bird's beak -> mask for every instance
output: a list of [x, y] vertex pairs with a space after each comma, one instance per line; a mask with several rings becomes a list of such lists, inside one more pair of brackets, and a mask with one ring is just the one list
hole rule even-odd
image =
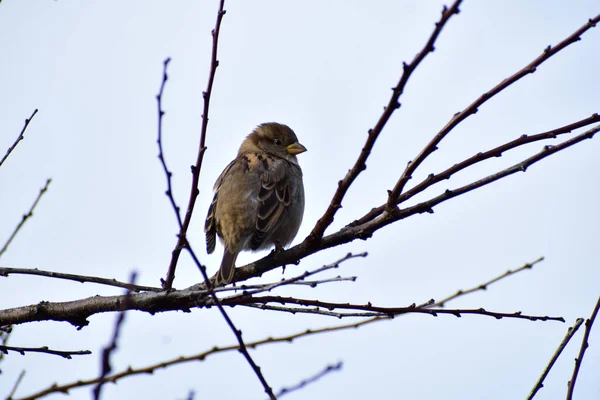
[[304, 152], [308, 150], [301, 144], [297, 142], [294, 143], [286, 147], [286, 150], [288, 154], [292, 155], [296, 155]]

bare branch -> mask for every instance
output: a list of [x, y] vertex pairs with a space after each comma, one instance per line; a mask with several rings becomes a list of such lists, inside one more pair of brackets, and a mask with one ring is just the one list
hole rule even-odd
[[393, 93], [388, 103], [378, 121], [373, 129], [369, 130], [368, 137], [354, 166], [349, 170], [344, 179], [338, 182], [338, 187], [325, 213], [319, 220], [308, 237], [303, 242], [310, 246], [320, 241], [327, 227], [331, 224], [338, 209], [342, 207], [342, 201], [346, 193], [359, 174], [366, 169], [366, 162], [378, 137], [395, 110], [400, 107], [399, 99], [403, 92], [411, 75], [429, 53], [433, 52], [435, 43], [439, 35], [446, 24], [453, 15], [459, 13], [459, 6], [462, 0], [456, 0], [450, 8], [444, 6], [440, 20], [435, 24], [435, 28], [424, 47], [422, 49], [409, 64], [403, 63], [403, 72], [397, 85], [392, 89]]
[[95, 283], [110, 286], [124, 288], [134, 292], [150, 291], [155, 292], [159, 292], [163, 290], [161, 288], [139, 285], [135, 285], [125, 282], [118, 281], [114, 279], [91, 276], [88, 276], [40, 270], [36, 268], [32, 269], [20, 268], [0, 267], [0, 276], [8, 277], [11, 274], [16, 274], [40, 276], [59, 279], [70, 280], [82, 283]]
[[159, 152], [158, 157], [164, 170], [167, 182], [167, 189], [166, 194], [170, 201], [176, 216], [180, 231], [183, 225], [180, 213], [180, 209], [177, 205], [173, 196], [172, 183], [172, 174], [166, 165], [166, 161], [164, 155], [162, 141], [162, 120], [165, 113], [162, 109], [162, 97], [165, 86], [168, 79], [167, 70], [168, 64], [171, 60], [170, 58], [166, 58], [163, 63], [163, 76], [159, 91], [156, 97], [158, 112], [158, 136], [157, 141]]
[[[341, 263], [353, 258], [365, 257], [369, 254], [366, 252], [355, 254], [349, 253], [342, 258], [330, 264], [321, 267], [312, 271], [305, 271], [304, 273], [288, 279], [282, 279], [278, 281], [269, 283], [248, 285], [244, 284], [237, 286], [222, 287], [214, 288], [213, 290], [220, 293], [229, 291], [240, 292], [245, 296], [249, 294], [255, 294], [272, 290], [278, 287], [290, 285], [304, 285], [314, 287], [322, 283], [346, 281], [355, 281], [358, 277], [337, 277], [312, 281], [305, 281], [306, 278], [326, 271], [332, 269], [338, 268]], [[210, 292], [205, 289], [206, 283], [200, 283], [189, 288], [195, 290], [199, 290], [208, 294]]]
[[7, 400], [11, 400], [19, 386], [23, 379], [26, 372], [25, 370], [22, 370], [14, 384], [12, 389], [10, 393], [8, 394], [7, 399]]
[[485, 103], [490, 99], [527, 75], [534, 73], [539, 66], [556, 54], [570, 45], [580, 40], [580, 36], [600, 22], [600, 14], [599, 14], [555, 46], [549, 46], [544, 49], [541, 55], [524, 67], [489, 90], [463, 110], [454, 115], [444, 128], [434, 136], [434, 137], [414, 159], [409, 163], [392, 190], [389, 194], [388, 198], [387, 207], [388, 211], [393, 210], [396, 206], [398, 199], [408, 181], [412, 176], [415, 171], [428, 156], [436, 150], [439, 143], [458, 125], [470, 116], [476, 113], [481, 105]]
[[316, 374], [308, 378], [303, 380], [297, 384], [289, 387], [284, 387], [278, 392], [277, 397], [281, 397], [292, 392], [302, 389], [307, 385], [313, 383], [317, 381], [326, 375], [332, 372], [341, 370], [343, 365], [342, 361], [335, 364], [327, 365], [324, 369], [320, 371]]
[[261, 371], [261, 369], [255, 362], [249, 353], [242, 337], [242, 331], [237, 328], [226, 312], [221, 302], [215, 292], [211, 281], [206, 272], [206, 268], [199, 261], [188, 242], [186, 242], [185, 247], [204, 277], [205, 283], [205, 287], [209, 290], [211, 298], [218, 308], [223, 317], [237, 339], [239, 347], [239, 351], [245, 358], [264, 388], [265, 392], [271, 400], [276, 400], [275, 396], [270, 385], [269, 385]]
[[532, 165], [547, 157], [592, 137], [600, 130], [600, 125], [585, 132], [554, 146], [545, 146], [542, 151], [506, 169], [461, 187], [446, 191], [440, 195], [405, 209], [395, 209], [359, 226], [348, 226], [333, 234], [323, 237], [320, 241], [318, 246], [309, 246], [306, 241], [279, 253], [273, 254], [236, 269], [235, 281], [239, 281], [258, 276], [282, 265], [297, 263], [303, 258], [316, 252], [360, 239], [366, 240], [377, 230], [390, 224], [417, 214], [433, 212], [433, 207], [450, 199], [487, 185], [518, 172], [524, 172]]
[[[13, 325], [0, 325], [0, 337], [1, 345], [6, 345], [11, 334], [13, 329]], [[4, 357], [4, 353], [0, 351], [0, 362], [2, 361]], [[0, 372], [1, 374], [1, 369]]]
[[[307, 280], [290, 282], [286, 282], [285, 286], [293, 285], [304, 286], [309, 286], [313, 288], [325, 283], [340, 282], [348, 281], [351, 282], [356, 282], [357, 276], [342, 277], [338, 275], [337, 277], [314, 280], [309, 281]], [[285, 279], [280, 280], [282, 281], [264, 284], [242, 285], [238, 287], [228, 287], [218, 288], [214, 290], [218, 292], [229, 291], [241, 291], [251, 289], [260, 289], [261, 291], [272, 290], [270, 286], [285, 280]], [[217, 290], [219, 289], [226, 289], [224, 290]]]
[[340, 319], [348, 317], [374, 317], [381, 316], [386, 317], [388, 314], [371, 312], [349, 313], [338, 313], [324, 310], [318, 307], [313, 308], [287, 307], [276, 306], [264, 304], [244, 304], [243, 306], [257, 309], [266, 310], [285, 312], [293, 314], [301, 313], [310, 314], [314, 314], [334, 317]]
[[[49, 320], [69, 322], [80, 329], [89, 324], [88, 317], [95, 314], [105, 312], [121, 312], [124, 295], [117, 296], [95, 296], [79, 300], [64, 302], [41, 302], [37, 304], [2, 310], [0, 312], [0, 325], [17, 324], [28, 322]], [[205, 303], [206, 293], [188, 290], [166, 292], [148, 292], [131, 294], [128, 308], [153, 313], [170, 310], [179, 310], [188, 311], [192, 307]]]
[[[397, 199], [397, 204], [401, 204], [416, 195], [423, 192], [430, 187], [438, 183], [449, 179], [455, 174], [472, 166], [488, 159], [500, 157], [506, 152], [525, 145], [542, 140], [555, 139], [560, 135], [571, 133], [573, 130], [587, 126], [594, 123], [600, 122], [600, 114], [596, 113], [589, 117], [549, 131], [532, 135], [522, 135], [516, 139], [497, 147], [484, 152], [480, 152], [468, 158], [437, 174], [431, 174], [425, 179], [407, 191], [399, 195]], [[386, 209], [387, 203], [375, 208], [374, 208], [361, 218], [351, 223], [349, 226], [358, 226], [372, 220], [383, 213]]]
[[[102, 387], [105, 383], [104, 378], [112, 372], [112, 368], [110, 361], [111, 354], [117, 349], [117, 342], [125, 317], [125, 311], [127, 310], [130, 297], [130, 292], [128, 291], [125, 295], [122, 304], [122, 308], [116, 320], [111, 341], [102, 351], [101, 364], [101, 373], [98, 384], [94, 388], [92, 392], [94, 400], [99, 400], [101, 397], [101, 393]], [[136, 276], [136, 272], [132, 272], [130, 280], [131, 284], [135, 284]]]
[[582, 342], [578, 356], [575, 360], [575, 364], [573, 372], [571, 379], [568, 383], [567, 400], [572, 400], [573, 396], [573, 393], [578, 374], [585, 354], [586, 349], [589, 347], [589, 337], [593, 324], [598, 313], [600, 309], [600, 296], [590, 317], [590, 318], [585, 321], [585, 328], [583, 337]]
[[[105, 377], [104, 381], [114, 383], [123, 378], [142, 374], [152, 374], [156, 370], [169, 367], [175, 365], [193, 361], [204, 361], [208, 356], [223, 352], [239, 350], [240, 346], [240, 344], [223, 347], [214, 347], [207, 351], [191, 356], [180, 357], [146, 367], [137, 369], [130, 367], [121, 372]], [[393, 319], [387, 316], [375, 316], [375, 317], [353, 323], [317, 329], [310, 329], [294, 334], [274, 338], [270, 337], [262, 340], [246, 343], [246, 348], [256, 348], [265, 344], [278, 343], [291, 343], [296, 339], [317, 334], [339, 331], [349, 329], [353, 329], [379, 321]], [[100, 378], [86, 380], [79, 380], [75, 382], [63, 385], [58, 385], [54, 384], [47, 388], [41, 391], [19, 400], [32, 400], [40, 398], [52, 393], [67, 393], [71, 389], [97, 384]], [[269, 307], [275, 310], [277, 306], [267, 305], [247, 304], [246, 306], [256, 308]], [[418, 308], [434, 305], [435, 301], [431, 301], [420, 306], [415, 306]], [[304, 308], [305, 312], [310, 312], [311, 309]], [[152, 296], [156, 296], [156, 294], [148, 294]], [[461, 296], [469, 293], [464, 292]], [[279, 307], [284, 311], [284, 307]], [[297, 312], [302, 312], [300, 308]], [[180, 293], [176, 291], [172, 293]], [[318, 313], [324, 315], [328, 314]]]
[[570, 326], [567, 333], [553, 355], [550, 361], [546, 367], [533, 388], [529, 394], [526, 400], [532, 400], [539, 390], [543, 388], [543, 382], [547, 376], [556, 361], [560, 355], [571, 339], [580, 327], [584, 320], [580, 317], [571, 328]]
[[226, 305], [259, 304], [277, 303], [280, 304], [294, 304], [304, 306], [314, 306], [330, 310], [339, 309], [356, 310], [373, 312], [385, 314], [390, 317], [394, 317], [399, 315], [413, 313], [429, 314], [435, 317], [439, 314], [447, 314], [459, 317], [465, 314], [483, 315], [493, 317], [497, 319], [508, 318], [526, 319], [532, 321], [556, 321], [565, 322], [563, 317], [537, 316], [525, 315], [520, 312], [506, 313], [488, 311], [482, 308], [474, 309], [436, 309], [420, 307], [414, 305], [407, 307], [380, 307], [374, 306], [370, 303], [363, 305], [359, 304], [339, 303], [327, 302], [316, 300], [277, 296], [252, 296], [245, 298], [239, 298], [232, 301], [223, 298], [222, 303]]
[[[165, 369], [171, 366], [191, 362], [203, 361], [208, 357], [215, 354], [232, 351], [240, 351], [240, 344], [221, 347], [215, 346], [209, 350], [201, 353], [190, 356], [183, 356], [141, 368], [135, 368], [129, 367], [122, 371], [105, 377], [102, 381], [115, 383], [124, 378], [144, 374], [153, 374], [156, 370]], [[245, 347], [252, 348], [256, 348], [267, 344], [284, 343], [291, 343], [296, 339], [323, 333], [331, 332], [359, 327], [374, 322], [388, 318], [384, 317], [382, 318], [375, 318], [351, 324], [324, 328], [312, 330], [310, 329], [293, 334], [279, 337], [271, 337], [256, 341], [247, 343]], [[89, 386], [100, 382], [100, 378], [97, 377], [92, 379], [80, 380], [67, 384], [61, 385], [53, 384], [45, 389], [25, 397], [13, 400], [33, 400], [41, 398], [53, 393], [59, 393], [68, 394], [69, 390], [77, 388]]]
[[208, 123], [208, 114], [211, 94], [218, 62], [217, 58], [218, 40], [222, 19], [226, 12], [224, 8], [224, 0], [220, 0], [215, 28], [212, 32], [213, 41], [211, 63], [207, 90], [203, 92], [204, 106], [202, 118], [202, 126], [200, 144], [196, 165], [192, 167], [192, 187], [184, 221], [181, 220], [180, 209], [177, 205], [172, 192], [171, 178], [172, 174], [167, 167], [162, 148], [162, 117], [164, 113], [161, 107], [161, 100], [165, 84], [168, 78], [166, 71], [169, 59], [165, 59], [163, 77], [159, 93], [157, 97], [159, 121], [158, 134], [159, 157], [167, 178], [167, 195], [175, 212], [179, 227], [178, 242], [173, 252], [166, 280], [163, 280], [163, 287], [166, 291], [170, 291], [175, 277], [175, 270], [182, 249], [186, 249], [203, 275], [205, 282], [205, 287], [228, 325], [236, 337], [240, 347], [240, 351], [246, 359], [271, 399], [275, 399], [273, 392], [263, 375], [261, 371], [248, 352], [242, 338], [242, 332], [236, 328], [233, 322], [225, 311], [216, 294], [204, 267], [196, 256], [188, 241], [186, 236], [197, 197], [199, 193], [198, 186], [200, 172], [204, 153], [206, 149], [205, 142]]
[[25, 123], [19, 135], [13, 145], [8, 148], [7, 152], [4, 157], [0, 160], [0, 168], [3, 164], [7, 159], [11, 153], [16, 147], [20, 141], [24, 139], [24, 134], [29, 124], [38, 111], [38, 109], [35, 109], [29, 118], [25, 120]]
[[408, 208], [401, 210], [397, 209], [392, 213], [394, 218], [403, 219], [416, 213], [421, 213], [425, 212], [432, 213], [432, 208], [437, 205], [445, 201], [494, 182], [518, 172], [524, 172], [532, 165], [549, 156], [574, 145], [584, 140], [593, 138], [595, 134], [600, 131], [600, 124], [589, 130], [559, 144], [554, 146], [547, 145], [538, 153], [506, 169], [459, 188], [451, 190], [446, 190], [443, 194], [429, 200]]
[[[181, 251], [186, 245], [187, 241], [187, 233], [197, 197], [199, 193], [198, 184], [203, 158], [206, 148], [205, 144], [208, 122], [208, 116], [210, 101], [216, 70], [219, 64], [217, 57], [218, 41], [221, 23], [226, 12], [224, 9], [224, 0], [220, 0], [215, 27], [212, 33], [213, 40], [210, 70], [207, 87], [206, 91], [203, 92], [204, 105], [202, 117], [202, 125], [199, 148], [196, 164], [192, 168], [192, 182], [188, 204], [184, 220], [178, 235], [178, 240], [173, 252], [166, 279], [163, 283], [164, 290], [171, 290], [175, 276], [175, 271]], [[178, 207], [176, 208], [177, 215], [179, 213]]]
[[544, 260], [544, 257], [541, 257], [536, 260], [530, 263], [528, 263], [519, 268], [515, 270], [509, 270], [505, 272], [505, 273], [490, 280], [472, 288], [465, 290], [459, 290], [454, 294], [436, 302], [430, 305], [432, 307], [444, 307], [445, 303], [454, 299], [458, 297], [478, 291], [482, 290], [486, 291], [488, 286], [498, 281], [527, 269], [531, 269], [536, 264]]
[[0, 345], [0, 352], [7, 354], [11, 351], [17, 352], [24, 356], [26, 352], [34, 352], [55, 355], [62, 357], [66, 359], [72, 359], [72, 355], [88, 355], [92, 353], [90, 350], [64, 351], [54, 350], [50, 349], [46, 346], [36, 348], [26, 347], [16, 347], [12, 346]]
[[315, 270], [311, 271], [307, 271], [300, 275], [287, 279], [282, 279], [281, 281], [270, 284], [265, 285], [254, 290], [249, 290], [242, 294], [244, 296], [250, 295], [254, 295], [260, 293], [270, 291], [278, 287], [290, 284], [298, 283], [308, 277], [328, 270], [338, 268], [341, 263], [348, 260], [361, 257], [362, 259], [368, 255], [367, 251], [362, 253], [356, 254], [349, 253], [342, 258], [330, 264], [321, 267]]
[[[91, 315], [98, 313], [119, 311], [123, 296], [95, 296], [90, 298], [69, 302], [57, 303], [43, 302], [38, 304], [8, 309], [0, 311], [0, 325], [15, 324], [37, 321], [53, 320], [58, 321], [66, 321], [80, 328], [88, 324], [87, 318]], [[195, 285], [190, 289], [168, 292], [131, 294], [129, 301], [129, 309], [152, 313], [177, 310], [188, 311], [192, 308], [216, 305], [214, 298], [206, 298], [210, 291], [206, 290], [193, 290], [199, 285]], [[329, 313], [312, 309], [304, 310], [292, 308], [285, 308], [277, 309], [273, 306], [266, 307], [262, 304], [255, 304], [254, 297], [246, 296], [231, 296], [220, 301], [234, 304], [294, 313], [301, 312], [333, 316], [340, 318], [348, 316], [365, 317], [365, 314], [348, 315], [339, 313]], [[526, 268], [524, 265], [512, 274], [507, 273], [490, 281], [478, 286], [488, 285]], [[423, 308], [440, 305], [433, 300], [420, 306], [404, 308], [405, 312], [414, 308]], [[441, 301], [445, 303], [460, 296], [456, 294]], [[366, 310], [370, 312], [389, 315], [388, 310], [380, 311]], [[460, 297], [475, 291], [471, 290], [461, 292]], [[225, 291], [225, 288], [218, 288], [217, 291]], [[536, 260], [531, 265], [540, 261]]]
[[51, 179], [48, 179], [44, 187], [40, 191], [33, 204], [27, 213], [23, 215], [22, 219], [8, 239], [0, 251], [0, 257], [5, 253], [13, 239], [15, 238], [19, 231], [28, 219], [33, 216], [33, 212], [38, 203], [43, 195], [47, 190], [50, 183], [51, 183]]

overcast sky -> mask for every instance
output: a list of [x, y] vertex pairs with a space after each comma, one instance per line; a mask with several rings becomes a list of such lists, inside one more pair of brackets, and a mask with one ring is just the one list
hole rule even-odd
[[[138, 283], [157, 286], [166, 272], [177, 231], [156, 149], [157, 116], [156, 101], [165, 57], [172, 57], [164, 99], [164, 145], [178, 203], [184, 207], [190, 190], [189, 166], [195, 161], [217, 1], [3, 1], [0, 5], [0, 156], [11, 145], [34, 108], [39, 109], [23, 140], [0, 170], [0, 244], [8, 237], [49, 176], [54, 181], [31, 218], [0, 262], [2, 266], [43, 269], [127, 280], [132, 269], [138, 271]], [[251, 352], [274, 389], [294, 384], [336, 361], [344, 361], [343, 369], [292, 395], [288, 399], [524, 399], [571, 324], [590, 314], [600, 292], [598, 241], [600, 234], [600, 139], [578, 144], [514, 176], [437, 206], [434, 214], [418, 215], [380, 230], [372, 238], [322, 252], [286, 269], [286, 277], [313, 269], [353, 252], [370, 251], [367, 258], [350, 261], [328, 275], [359, 276], [355, 283], [332, 283], [316, 289], [282, 289], [279, 294], [341, 302], [402, 306], [442, 297], [473, 286], [545, 255], [546, 260], [535, 268], [453, 302], [451, 306], [564, 317], [568, 323], [465, 317], [412, 315], [351, 330], [265, 346]], [[296, 243], [302, 241], [325, 210], [338, 183], [356, 159], [402, 71], [402, 61], [410, 61], [428, 39], [444, 3], [437, 1], [305, 1], [299, 2], [227, 0], [222, 32], [199, 197], [189, 237], [211, 274], [217, 270], [223, 248], [205, 255], [203, 225], [216, 177], [234, 156], [243, 138], [260, 122], [279, 121], [292, 127], [309, 151], [299, 156], [306, 189], [306, 212]], [[336, 230], [383, 202], [407, 163], [455, 113], [539, 55], [546, 46], [560, 41], [600, 12], [597, 1], [479, 1], [467, 0], [442, 33], [435, 50], [411, 78], [398, 109], [378, 141], [365, 171], [356, 181], [328, 233]], [[600, 28], [596, 28], [518, 83], [490, 101], [451, 134], [413, 177], [414, 183], [472, 155], [526, 134], [538, 133], [599, 113]], [[17, 326], [9, 343], [15, 346], [47, 346], [57, 349], [91, 349], [95, 354], [66, 360], [44, 354], [9, 354], [1, 363], [0, 396], [6, 396], [22, 368], [28, 371], [16, 395], [20, 397], [51, 385], [98, 376], [100, 351], [108, 341], [116, 314], [91, 316], [89, 326], [78, 332], [66, 323], [43, 322]], [[112, 364], [117, 372], [236, 342], [216, 310], [195, 310], [191, 313], [128, 314]], [[261, 385], [241, 355], [232, 352], [105, 386], [104, 399], [182, 399], [193, 389], [197, 399], [263, 399]], [[122, 293], [106, 287], [26, 276], [0, 278], [0, 308]], [[229, 313], [248, 341], [344, 323], [324, 316], [278, 314], [237, 307]], [[535, 143], [458, 175], [430, 189], [421, 200], [502, 169], [541, 150], [545, 143]], [[579, 399], [600, 398], [600, 325], [593, 331], [575, 391]], [[581, 341], [581, 331], [561, 356], [536, 399], [563, 399]], [[184, 288], [202, 280], [199, 272], [186, 255], [179, 263], [174, 287]], [[90, 399], [90, 388], [72, 390], [73, 399]], [[249, 253], [239, 256], [238, 266], [265, 255]], [[261, 283], [281, 278], [281, 269], [260, 277]]]

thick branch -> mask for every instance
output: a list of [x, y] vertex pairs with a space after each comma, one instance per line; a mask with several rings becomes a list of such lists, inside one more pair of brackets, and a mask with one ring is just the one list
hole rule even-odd
[[[36, 321], [63, 321], [68, 322], [80, 329], [89, 324], [88, 317], [98, 313], [120, 311], [124, 296], [96, 296], [68, 302], [41, 302], [37, 304], [9, 309], [0, 311], [0, 325], [17, 324]], [[148, 292], [132, 294], [128, 305], [130, 310], [138, 310], [153, 313], [170, 310], [176, 310], [189, 311], [190, 308], [205, 303], [197, 299], [204, 299], [207, 294], [184, 290], [180, 291], [153, 293]]]
[[[58, 303], [42, 302], [38, 304], [8, 309], [0, 310], [0, 325], [19, 324], [28, 322], [52, 320], [69, 322], [79, 328], [87, 325], [89, 316], [99, 313], [120, 311], [124, 300], [124, 296], [95, 296], [89, 298], [67, 302]], [[201, 285], [195, 285], [185, 290], [172, 290], [171, 292], [157, 291], [131, 294], [127, 300], [128, 309], [152, 313], [177, 310], [188, 311], [192, 308], [218, 304], [214, 291], [225, 292], [233, 290], [233, 288], [220, 288], [214, 289], [210, 284], [210, 279]], [[333, 263], [284, 281], [290, 284], [296, 283], [304, 277], [311, 276], [319, 272], [336, 267], [343, 262], [358, 257], [365, 257], [367, 253], [350, 254]], [[190, 254], [200, 270], [207, 280], [205, 269], [190, 248]], [[256, 290], [263, 291], [280, 286], [283, 282], [279, 281], [271, 284], [262, 285]], [[126, 284], [126, 288], [138, 288], [141, 286]], [[235, 295], [230, 298], [240, 297]], [[243, 292], [243, 296], [248, 294]]]

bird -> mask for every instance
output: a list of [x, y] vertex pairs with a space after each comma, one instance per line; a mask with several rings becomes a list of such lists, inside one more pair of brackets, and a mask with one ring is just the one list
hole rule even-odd
[[224, 247], [224, 251], [220, 267], [215, 277], [215, 286], [223, 286], [232, 282], [235, 274], [235, 263], [239, 253], [246, 250], [255, 251], [267, 249], [275, 246], [275, 251], [280, 251], [292, 242], [298, 232], [303, 218], [305, 201], [302, 171], [296, 156], [308, 150], [300, 143], [294, 131], [286, 125], [274, 122], [267, 122], [259, 125], [247, 136], [240, 146], [236, 157], [223, 171], [214, 184], [214, 197], [209, 207], [205, 223], [206, 248], [208, 254], [214, 253], [217, 234]]

